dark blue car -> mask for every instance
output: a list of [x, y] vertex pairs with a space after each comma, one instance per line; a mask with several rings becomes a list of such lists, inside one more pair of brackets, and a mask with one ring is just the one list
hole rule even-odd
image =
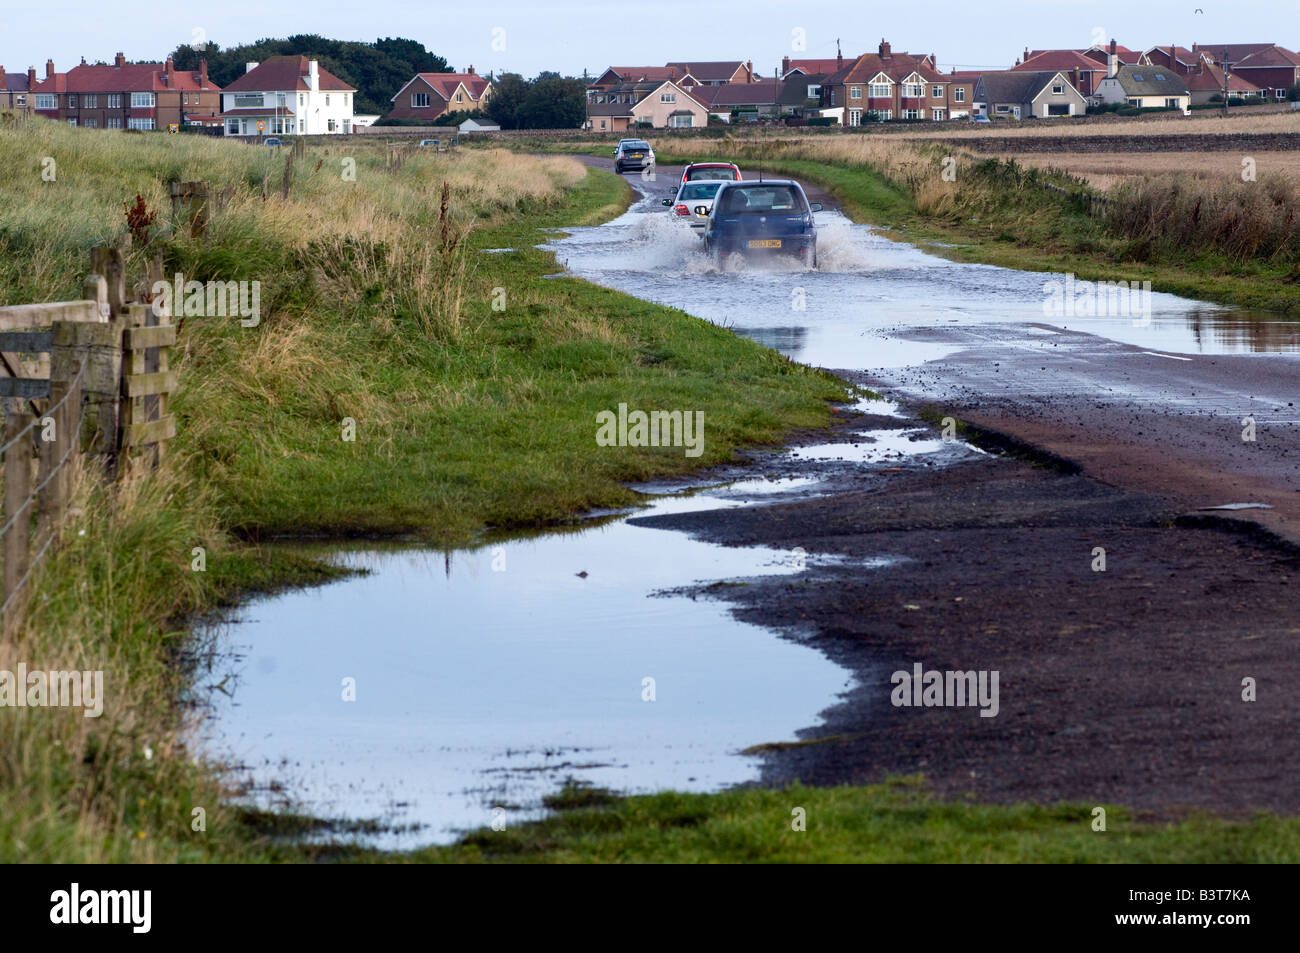
[[758, 257], [776, 255], [794, 257], [810, 267], [817, 267], [816, 234], [813, 213], [822, 209], [819, 204], [809, 204], [801, 185], [790, 180], [724, 182], [718, 189], [703, 237], [706, 249], [719, 265], [731, 254]]

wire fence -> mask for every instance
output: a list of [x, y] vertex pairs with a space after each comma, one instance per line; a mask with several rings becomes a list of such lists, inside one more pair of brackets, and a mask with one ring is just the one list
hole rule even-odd
[[[4, 601], [0, 605], [0, 617], [9, 622], [11, 612], [38, 567], [58, 536], [57, 529], [66, 505], [66, 495], [56, 494], [52, 501], [44, 495], [57, 478], [65, 481], [68, 474], [65, 469], [74, 453], [80, 450], [79, 436], [86, 418], [86, 406], [82, 386], [90, 360], [87, 353], [64, 393], [39, 417], [32, 415], [27, 424], [0, 446], [4, 464], [6, 522], [0, 528], [0, 537], [6, 561]], [[28, 488], [21, 502], [11, 498], [9, 481], [20, 478], [22, 483], [29, 484], [32, 453], [36, 442], [29, 439], [39, 425], [43, 430], [46, 421], [53, 422], [55, 447], [65, 447], [60, 457], [47, 468], [42, 468], [40, 483]], [[27, 560], [27, 543], [34, 504], [40, 510], [46, 530], [37, 536], [37, 551]], [[16, 547], [7, 538], [9, 533], [16, 530], [27, 530]], [[21, 576], [8, 563], [16, 557], [23, 563]], [[69, 423], [70, 411], [76, 409], [76, 423]]]

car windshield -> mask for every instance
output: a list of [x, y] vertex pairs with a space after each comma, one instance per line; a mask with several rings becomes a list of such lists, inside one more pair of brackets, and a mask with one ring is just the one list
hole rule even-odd
[[787, 185], [733, 187], [725, 190], [721, 212], [729, 214], [787, 212], [801, 214], [807, 211], [803, 198], [794, 186]]
[[688, 183], [682, 187], [679, 198], [683, 200], [697, 200], [714, 198], [720, 186], [721, 182], [701, 182], [699, 183]]
[[633, 141], [624, 144], [624, 151], [648, 151], [650, 147], [648, 143], [643, 141]]
[[687, 173], [688, 180], [723, 180], [734, 181], [738, 178], [736, 170], [730, 167], [707, 167], [692, 169]]

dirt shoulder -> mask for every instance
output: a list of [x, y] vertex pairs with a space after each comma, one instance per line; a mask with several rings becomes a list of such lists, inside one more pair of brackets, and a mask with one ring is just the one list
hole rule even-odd
[[[1300, 810], [1300, 793], [1291, 780], [1300, 759], [1300, 700], [1289, 688], [1300, 673], [1294, 588], [1300, 577], [1298, 551], [1253, 538], [1232, 525], [1176, 526], [1181, 508], [1158, 495], [1141, 493], [1020, 457], [992, 456], [940, 468], [861, 469], [832, 496], [782, 505], [659, 517], [647, 524], [682, 529], [726, 545], [761, 545], [840, 557], [799, 576], [768, 578], [710, 590], [734, 603], [739, 616], [816, 647], [856, 674], [856, 685], [802, 738], [809, 743], [766, 751], [763, 783], [861, 784], [919, 771], [944, 795], [996, 802], [1067, 800], [1124, 805], [1170, 817], [1192, 807], [1230, 813], [1260, 808], [1284, 812]], [[891, 674], [918, 664], [926, 670], [999, 672], [999, 711], [982, 718], [977, 707], [894, 707]], [[1257, 679], [1258, 702], [1242, 701], [1242, 679]], [[1095, 571], [1097, 546], [1105, 549], [1105, 571]], [[865, 562], [884, 556], [896, 559], [883, 567]]]

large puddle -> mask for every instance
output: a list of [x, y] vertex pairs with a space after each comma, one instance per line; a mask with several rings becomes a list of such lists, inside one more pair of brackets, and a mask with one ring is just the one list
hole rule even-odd
[[1143, 348], [1189, 354], [1300, 352], [1300, 325], [1159, 293], [1119, 298], [1082, 295], [1085, 286], [1057, 275], [953, 262], [886, 238], [878, 229], [854, 224], [837, 211], [818, 212], [819, 269], [812, 271], [795, 266], [718, 272], [704, 253], [699, 238], [661, 213], [652, 194], [609, 225], [579, 229], [549, 245], [570, 273], [644, 299], [671, 306], [737, 331], [802, 362], [821, 367], [873, 370], [907, 367], [980, 346], [1039, 348], [1078, 346], [1082, 334]]
[[[214, 698], [205, 741], [210, 752], [246, 767], [255, 802], [267, 807], [299, 806], [319, 816], [378, 818], [397, 827], [369, 840], [389, 848], [450, 841], [459, 830], [537, 816], [541, 799], [570, 777], [624, 791], [713, 790], [757, 777], [756, 760], [738, 753], [752, 744], [792, 739], [847, 687], [847, 674], [816, 651], [734, 619], [722, 603], [662, 591], [704, 582], [743, 583], [748, 576], [816, 572], [817, 559], [797, 552], [717, 547], [675, 532], [630, 525], [624, 516], [594, 527], [450, 552], [375, 550], [343, 554], [340, 563], [370, 571], [366, 575], [253, 603], [222, 628], [220, 644], [237, 673]], [[816, 479], [752, 480], [658, 500], [636, 516], [743, 505], [816, 489]], [[865, 572], [891, 561], [883, 555], [862, 565]]]

